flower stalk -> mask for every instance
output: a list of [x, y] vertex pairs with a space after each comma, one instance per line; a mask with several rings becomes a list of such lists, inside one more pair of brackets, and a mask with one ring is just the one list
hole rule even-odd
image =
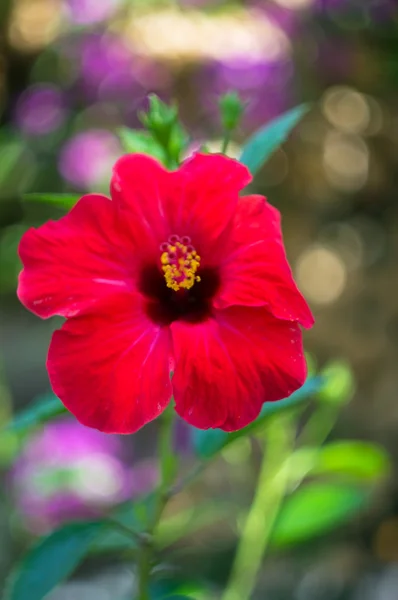
[[256, 489], [254, 498], [246, 519], [238, 546], [227, 587], [221, 600], [249, 600], [253, 591], [264, 553], [270, 540], [271, 534], [285, 494], [288, 481], [288, 459], [292, 444], [292, 435], [290, 424], [286, 419], [277, 418], [269, 423], [264, 433], [265, 450]]
[[141, 543], [138, 562], [138, 593], [137, 600], [150, 600], [149, 586], [153, 560], [154, 556], [154, 547], [153, 540], [164, 509], [170, 497], [169, 490], [173, 482], [176, 470], [176, 457], [173, 451], [173, 422], [174, 411], [170, 406], [164, 412], [160, 418], [159, 447], [160, 484], [157, 491], [154, 511], [151, 517], [147, 531], [141, 539]]

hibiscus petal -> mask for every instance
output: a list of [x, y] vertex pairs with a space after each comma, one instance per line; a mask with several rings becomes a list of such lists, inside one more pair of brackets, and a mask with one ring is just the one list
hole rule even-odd
[[301, 330], [297, 324], [274, 318], [265, 308], [232, 307], [216, 313], [214, 317], [202, 323], [193, 324], [180, 321], [174, 322], [171, 326], [176, 365], [173, 380], [173, 387], [177, 413], [190, 424], [202, 429], [220, 428], [226, 431], [238, 430], [252, 422], [258, 415], [264, 402], [277, 400], [287, 397], [304, 383], [306, 376], [306, 366], [303, 349]]
[[283, 243], [280, 222], [280, 213], [261, 196], [248, 196], [240, 199], [230, 240], [221, 263], [221, 284], [219, 293], [214, 303], [217, 308], [225, 308], [232, 305], [257, 306], [268, 306], [274, 317], [291, 321], [297, 321], [305, 327], [311, 327], [315, 321], [305, 300], [299, 291], [293, 279], [290, 267], [287, 261]]
[[168, 240], [170, 235], [189, 236], [193, 244], [202, 257], [202, 262], [217, 262], [217, 248], [222, 246], [222, 235], [230, 224], [235, 213], [239, 191], [250, 182], [251, 176], [247, 168], [236, 161], [221, 155], [210, 155], [196, 154], [188, 160], [175, 172], [168, 172], [153, 158], [138, 154], [123, 156], [115, 165], [111, 186], [112, 197], [126, 220], [133, 239], [141, 246], [146, 257], [159, 259], [159, 246]]
[[129, 154], [120, 158], [114, 166], [111, 184], [111, 195], [120, 213], [120, 220], [124, 222], [137, 248], [137, 253], [141, 251], [144, 257], [158, 260], [160, 252], [159, 247], [161, 243], [167, 241], [170, 234], [169, 218], [166, 209], [168, 200], [170, 196], [171, 174], [156, 160], [152, 157], [140, 154]]
[[218, 264], [220, 251], [223, 247], [235, 214], [239, 197], [239, 192], [250, 182], [252, 178], [247, 168], [237, 161], [220, 154], [201, 154], [197, 153], [179, 168], [175, 182], [178, 191], [174, 193], [177, 199], [174, 203], [172, 214], [172, 220], [174, 232], [189, 236], [202, 258], [202, 264]]
[[133, 284], [131, 258], [121, 244], [122, 237], [116, 225], [114, 207], [109, 199], [100, 195], [88, 195], [81, 198], [75, 207], [65, 216], [56, 222], [50, 221], [37, 229], [29, 229], [22, 237], [19, 248], [19, 254], [24, 266], [19, 278], [18, 297], [27, 308], [42, 318], [46, 318], [56, 314], [67, 317], [77, 315], [108, 295], [130, 288]]
[[139, 296], [129, 294], [120, 294], [115, 298], [111, 298], [97, 306], [95, 312], [70, 319], [53, 336], [48, 355], [47, 366], [51, 384], [55, 393], [82, 424], [109, 433], [129, 434], [136, 431], [148, 422], [156, 418], [166, 408], [171, 396], [169, 368], [170, 336], [168, 328], [156, 326], [146, 318]]

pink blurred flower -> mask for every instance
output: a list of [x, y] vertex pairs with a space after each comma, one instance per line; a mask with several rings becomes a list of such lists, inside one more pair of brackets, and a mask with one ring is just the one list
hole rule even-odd
[[109, 18], [114, 14], [122, 2], [119, 0], [65, 0], [66, 6], [70, 15], [71, 20], [75, 23], [81, 25], [89, 25], [101, 22]]
[[80, 189], [100, 188], [104, 183], [109, 181], [113, 166], [122, 151], [117, 137], [107, 130], [97, 129], [91, 129], [79, 133], [68, 140], [61, 150], [59, 158], [59, 170], [64, 179], [76, 187]]
[[17, 125], [25, 134], [29, 135], [38, 136], [48, 134], [60, 127], [65, 119], [66, 113], [66, 109], [62, 92], [57, 87], [46, 84], [38, 84], [27, 88], [25, 92], [21, 95], [17, 103], [15, 111], [15, 120]]
[[156, 484], [157, 470], [151, 461], [141, 462], [130, 468], [123, 459], [123, 448], [121, 439], [116, 436], [109, 436], [83, 426], [74, 420], [66, 419], [51, 423], [30, 438], [10, 474], [10, 483], [17, 513], [21, 517], [27, 529], [35, 533], [41, 533], [71, 519], [92, 517], [102, 511], [131, 497], [147, 493]]

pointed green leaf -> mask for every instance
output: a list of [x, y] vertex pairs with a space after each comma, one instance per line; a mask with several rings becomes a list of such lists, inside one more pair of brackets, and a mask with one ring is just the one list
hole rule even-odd
[[28, 193], [23, 195], [23, 199], [30, 202], [36, 202], [52, 204], [62, 209], [70, 210], [78, 201], [81, 197], [81, 195], [73, 194], [64, 194], [32, 193]]
[[56, 396], [51, 394], [40, 397], [33, 403], [15, 417], [10, 423], [6, 425], [3, 431], [10, 431], [16, 433], [24, 433], [28, 431], [32, 428], [52, 419], [67, 412], [66, 408]]
[[100, 532], [104, 525], [98, 522], [69, 524], [40, 539], [36, 545], [26, 554], [17, 566], [9, 579], [4, 600], [43, 600], [47, 594], [72, 573], [88, 552], [91, 545]]
[[340, 485], [325, 483], [311, 483], [298, 489], [285, 500], [275, 524], [271, 538], [271, 545], [276, 548], [302, 543], [312, 538], [331, 531], [346, 522], [363, 509], [369, 499], [369, 491], [353, 485]]
[[289, 397], [279, 401], [265, 403], [259, 416], [255, 421], [246, 427], [234, 433], [227, 433], [219, 429], [200, 430], [192, 427], [192, 442], [197, 455], [203, 459], [209, 458], [221, 450], [228, 444], [245, 435], [252, 433], [264, 424], [269, 418], [300, 407], [314, 394], [321, 388], [324, 380], [320, 377], [309, 377], [303, 386]]
[[274, 152], [286, 139], [292, 130], [301, 119], [308, 111], [310, 107], [306, 104], [298, 106], [272, 121], [256, 132], [253, 135], [244, 146], [240, 161], [247, 166], [253, 175], [257, 173]]

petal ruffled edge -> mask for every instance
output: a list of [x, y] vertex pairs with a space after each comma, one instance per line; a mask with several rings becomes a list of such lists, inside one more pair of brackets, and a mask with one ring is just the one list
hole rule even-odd
[[251, 307], [266, 306], [276, 318], [299, 322], [303, 327], [310, 328], [315, 322], [309, 306], [298, 289], [293, 277], [291, 269], [287, 260], [282, 237], [280, 212], [262, 196], [250, 195], [239, 199], [234, 225], [220, 268], [221, 278], [221, 287], [214, 302], [215, 308], [222, 309], [236, 305]]
[[218, 312], [215, 317], [199, 324], [176, 322], [171, 325], [176, 364], [173, 379], [173, 387], [177, 413], [190, 424], [201, 429], [220, 428], [226, 431], [234, 431], [245, 427], [258, 416], [264, 402], [278, 400], [286, 397], [303, 385], [306, 377], [306, 367], [300, 327], [296, 324], [274, 318], [265, 308], [232, 307]]
[[129, 272], [130, 264], [123, 258], [128, 251], [127, 242], [119, 232], [115, 219], [114, 208], [110, 199], [102, 195], [90, 194], [82, 197], [69, 213], [57, 221], [50, 221], [36, 229], [31, 227], [22, 237], [19, 246], [19, 255], [23, 264], [23, 269], [20, 274], [17, 295], [23, 305], [41, 318], [47, 318], [56, 314], [66, 317], [71, 317], [91, 308], [97, 301], [109, 295], [129, 288], [133, 285]]

